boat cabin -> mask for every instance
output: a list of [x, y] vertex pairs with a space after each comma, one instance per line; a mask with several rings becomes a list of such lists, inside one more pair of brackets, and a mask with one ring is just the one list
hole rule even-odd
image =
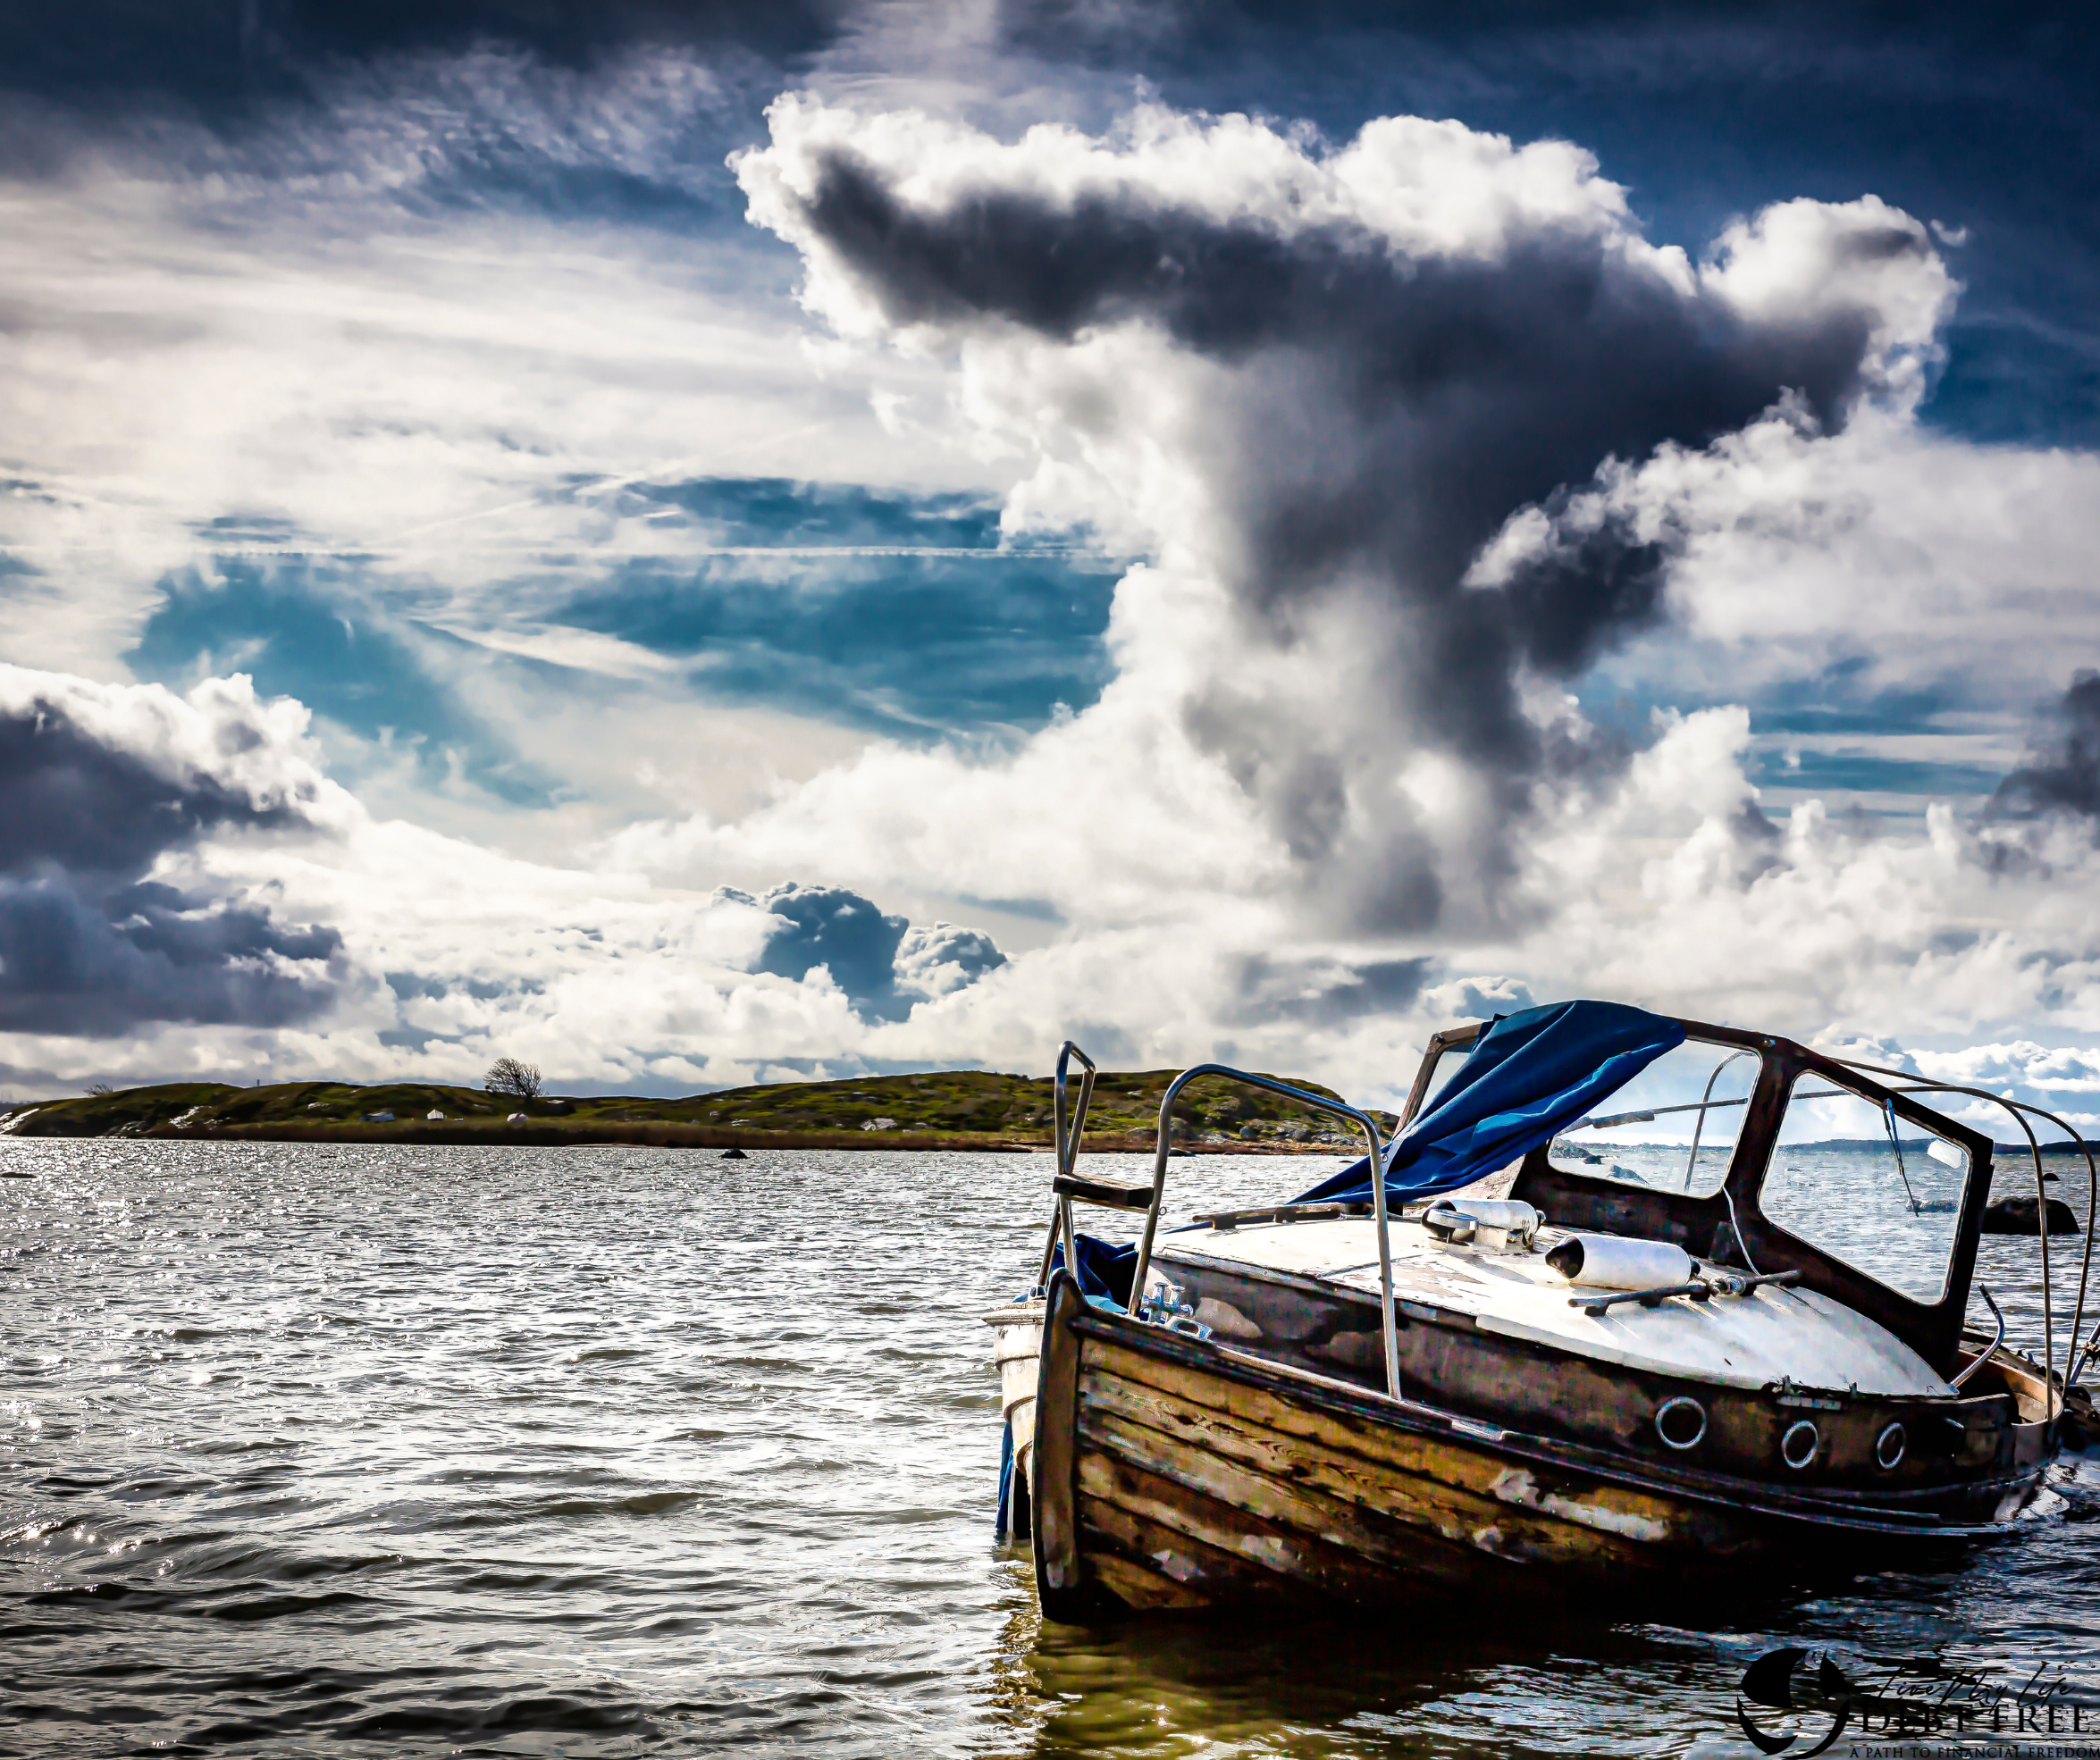
[[[1531, 1203], [1558, 1228], [1673, 1243], [1710, 1265], [1756, 1273], [1798, 1270], [1800, 1287], [1819, 1291], [1884, 1328], [1943, 1374], [1953, 1373], [1992, 1174], [1992, 1139], [1924, 1105], [1911, 1094], [1784, 1038], [1684, 1021], [1685, 1038], [1610, 1095], [1604, 1107], [1523, 1156], [1507, 1195]], [[1415, 1077], [1404, 1116], [1412, 1124], [1457, 1072], [1486, 1026], [1474, 1024], [1435, 1035]]]

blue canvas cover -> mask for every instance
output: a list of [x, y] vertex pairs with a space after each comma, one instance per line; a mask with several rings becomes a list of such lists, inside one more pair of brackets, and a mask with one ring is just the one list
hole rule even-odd
[[[1127, 1308], [1135, 1275], [1137, 1249], [1135, 1243], [1119, 1244], [1083, 1233], [1074, 1235], [1077, 1249], [1075, 1271], [1081, 1293], [1091, 1301]], [[1054, 1270], [1064, 1263], [1063, 1247], [1061, 1243], [1053, 1249], [1050, 1264]]]
[[[1683, 1043], [1687, 1035], [1679, 1023], [1626, 1005], [1579, 1001], [1533, 1009], [1499, 1018], [1475, 1043], [1466, 1060], [1430, 1108], [1397, 1138], [1385, 1155], [1387, 1201], [1396, 1203], [1454, 1190], [1508, 1165], [1585, 1116], [1658, 1057]], [[1366, 1157], [1292, 1201], [1370, 1201], [1370, 1162]]]

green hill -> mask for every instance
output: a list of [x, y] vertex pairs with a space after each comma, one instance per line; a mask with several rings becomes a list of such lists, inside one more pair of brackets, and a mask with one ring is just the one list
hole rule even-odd
[[[818, 1139], [874, 1146], [939, 1138], [970, 1144], [1048, 1144], [1053, 1125], [1050, 1080], [973, 1070], [745, 1086], [668, 1101], [630, 1096], [548, 1097], [529, 1102], [447, 1085], [412, 1083], [365, 1085], [312, 1081], [244, 1088], [214, 1083], [164, 1085], [19, 1105], [0, 1120], [0, 1132], [28, 1136], [182, 1136], [372, 1140], [687, 1141], [696, 1144]], [[1206, 1077], [1185, 1091], [1176, 1114], [1186, 1141], [1195, 1146], [1333, 1147], [1340, 1122], [1294, 1102]], [[1086, 1135], [1099, 1146], [1138, 1147], [1151, 1137], [1163, 1091], [1177, 1071], [1103, 1073], [1096, 1085]], [[1390, 1114], [1373, 1115], [1389, 1129]], [[525, 1123], [508, 1122], [522, 1110]]]

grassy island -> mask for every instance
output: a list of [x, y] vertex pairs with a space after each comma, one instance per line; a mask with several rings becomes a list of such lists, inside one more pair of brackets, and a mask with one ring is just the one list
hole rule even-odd
[[[307, 1082], [243, 1087], [220, 1084], [167, 1084], [14, 1105], [0, 1119], [0, 1133], [32, 1136], [573, 1144], [628, 1143], [704, 1148], [819, 1147], [1027, 1150], [1051, 1144], [1052, 1097], [1049, 1079], [968, 1070], [756, 1085], [671, 1100], [625, 1096], [546, 1097], [529, 1101], [448, 1085]], [[1194, 1152], [1334, 1152], [1355, 1146], [1330, 1116], [1279, 1097], [1205, 1078], [1184, 1091], [1176, 1116], [1178, 1143]], [[1138, 1151], [1154, 1147], [1160, 1099], [1176, 1071], [1104, 1072], [1096, 1086], [1086, 1139], [1089, 1149]], [[1324, 1095], [1331, 1090], [1297, 1079], [1293, 1085]], [[1383, 1129], [1396, 1122], [1390, 1113], [1374, 1113]]]

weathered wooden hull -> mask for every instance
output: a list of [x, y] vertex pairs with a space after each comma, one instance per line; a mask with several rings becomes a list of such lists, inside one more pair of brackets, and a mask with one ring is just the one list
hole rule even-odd
[[[1629, 1359], [1624, 1337], [1596, 1355], [1573, 1350], [1492, 1312], [1484, 1320], [1454, 1309], [1447, 1291], [1439, 1306], [1400, 1297], [1396, 1350], [1401, 1386], [1414, 1400], [1503, 1429], [1585, 1445], [1608, 1454], [1752, 1483], [1783, 1479], [1786, 1491], [1848, 1495], [1886, 1506], [1911, 1506], [1958, 1523], [1990, 1521], [2001, 1498], [1993, 1483], [2003, 1472], [2039, 1463], [2041, 1443], [2039, 1375], [2023, 1376], [2008, 1353], [1958, 1401], [1941, 1394], [1859, 1392], [1876, 1366], [1842, 1359], [1843, 1340], [1824, 1333], [1799, 1362], [1813, 1365], [1819, 1385], [1784, 1387], [1705, 1379], [1693, 1364]], [[1376, 1293], [1205, 1256], [1202, 1236], [1185, 1236], [1158, 1256], [1162, 1270], [1223, 1343], [1256, 1358], [1380, 1393], [1384, 1387]], [[1709, 1421], [1696, 1446], [1666, 1450], [1655, 1429], [1654, 1413], [1677, 1398], [1693, 1398]], [[1781, 1437], [1802, 1417], [1812, 1419], [1819, 1437], [1810, 1470], [1781, 1471]], [[1894, 1468], [1877, 1459], [1877, 1442], [1890, 1423], [1902, 1425], [1907, 1444]], [[1642, 1328], [1668, 1327], [1671, 1317], [1660, 1314]], [[1711, 1317], [1683, 1313], [1694, 1326]]]
[[[1516, 1590], [1659, 1594], [1755, 1569], [1827, 1566], [1894, 1546], [1913, 1551], [1982, 1531], [1919, 1513], [1830, 1504], [1773, 1489], [1746, 1500], [1694, 1473], [1658, 1480], [1578, 1446], [1550, 1443], [1269, 1362], [1088, 1306], [1061, 1274], [1051, 1289], [1037, 1390], [1031, 1481], [1037, 1575], [1046, 1615], [1081, 1622], [1132, 1609], [1204, 1607], [1278, 1600], [1419, 1601], [1425, 1590], [1469, 1597]], [[2031, 1493], [2038, 1466], [1970, 1488], [1991, 1505], [2010, 1510]]]

